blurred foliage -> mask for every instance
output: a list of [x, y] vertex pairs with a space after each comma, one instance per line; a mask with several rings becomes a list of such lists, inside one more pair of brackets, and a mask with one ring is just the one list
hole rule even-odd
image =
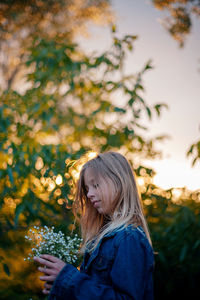
[[[165, 137], [145, 138], [140, 134], [146, 130], [142, 124], [142, 118], [146, 117], [150, 120], [154, 114], [159, 116], [165, 104], [157, 104], [150, 107], [143, 98], [144, 90], [142, 83], [142, 75], [152, 67], [148, 62], [140, 73], [126, 77], [122, 75], [124, 60], [126, 52], [132, 50], [132, 44], [137, 37], [128, 35], [119, 40], [113, 33], [113, 44], [110, 50], [98, 56], [85, 56], [76, 44], [67, 44], [58, 38], [50, 41], [42, 38], [36, 38], [27, 58], [27, 64], [32, 71], [26, 76], [26, 82], [29, 88], [24, 89], [22, 94], [10, 89], [2, 91], [0, 109], [0, 188], [1, 204], [0, 224], [1, 266], [0, 299], [23, 299], [22, 295], [41, 297], [41, 285], [38, 281], [35, 266], [23, 261], [30, 249], [24, 242], [24, 235], [28, 228], [35, 225], [53, 225], [68, 234], [74, 230], [78, 233], [78, 228], [75, 224], [70, 208], [73, 200], [74, 182], [77, 177], [82, 161], [77, 161], [81, 156], [90, 150], [97, 151], [103, 151], [111, 149], [119, 149], [131, 159], [133, 152], [136, 160], [140, 157], [154, 157], [159, 154], [155, 149], [155, 143]], [[115, 96], [120, 93], [120, 97]]]
[[34, 39], [38, 36], [45, 39], [55, 40], [58, 35], [65, 43], [72, 41], [74, 37], [81, 34], [88, 35], [88, 26], [92, 24], [107, 25], [113, 22], [114, 18], [108, 0], [102, 0], [89, 1], [85, 0], [5, 0], [0, 2], [0, 78], [3, 83], [4, 89], [15, 88], [15, 89], [19, 88], [19, 84], [23, 85], [22, 76], [27, 73], [27, 69], [24, 64], [27, 59], [28, 49], [32, 44]]
[[[185, 42], [186, 36], [190, 34], [192, 26], [192, 17], [194, 16], [198, 18], [200, 17], [200, 0], [152, 0], [153, 4], [157, 9], [167, 11], [170, 15], [170, 17], [165, 17], [162, 23], [164, 26], [174, 39], [178, 41], [180, 47], [183, 47]], [[192, 158], [192, 166], [194, 166], [200, 158], [200, 140], [190, 146], [187, 153], [187, 156]]]
[[200, 190], [194, 192], [190, 192], [183, 188], [164, 191], [154, 185], [150, 184], [146, 186], [146, 191], [141, 195], [144, 202], [147, 219], [152, 237], [155, 254], [155, 270], [154, 274], [155, 290], [155, 299], [195, 299], [197, 294], [199, 284], [200, 272], [199, 268], [200, 262], [200, 204]]
[[91, 155], [91, 151], [120, 150], [133, 164], [137, 177], [144, 182], [140, 187], [145, 210], [152, 235], [154, 247], [156, 252], [155, 285], [156, 299], [172, 298], [179, 282], [187, 281], [186, 289], [188, 294], [193, 295], [199, 277], [197, 253], [200, 245], [199, 224], [199, 206], [200, 196], [198, 192], [189, 194], [184, 190], [178, 196], [173, 190], [163, 191], [152, 184], [153, 171], [142, 165], [143, 158], [154, 158], [161, 155], [156, 149], [157, 142], [163, 140], [164, 136], [152, 138], [144, 137], [148, 129], [143, 126], [142, 122], [146, 116], [150, 121], [154, 115], [160, 116], [161, 111], [166, 105], [160, 103], [152, 106], [148, 105], [144, 98], [143, 76], [152, 67], [149, 61], [140, 72], [129, 76], [123, 76], [124, 61], [127, 51], [132, 51], [136, 36], [127, 35], [120, 39], [116, 37], [113, 27], [113, 43], [111, 49], [99, 55], [86, 56], [75, 43], [65, 43], [59, 36], [52, 40], [41, 37], [34, 37], [33, 45], [29, 47], [26, 62], [30, 71], [25, 77], [27, 84], [22, 93], [15, 91], [10, 88], [1, 92], [0, 116], [0, 247], [1, 266], [0, 299], [43, 299], [36, 265], [27, 263], [23, 259], [30, 250], [24, 239], [25, 232], [34, 225], [53, 225], [67, 234], [80, 231], [74, 222], [70, 207], [73, 201], [74, 185], [83, 162]]
[[190, 34], [192, 26], [192, 16], [196, 16], [198, 19], [200, 16], [200, 1], [198, 0], [152, 0], [153, 5], [158, 9], [166, 11], [171, 15], [169, 17], [165, 17], [162, 23], [167, 30], [174, 39], [178, 41], [179, 45], [182, 47], [184, 44], [185, 39], [188, 34]]
[[200, 160], [200, 140], [190, 146], [189, 151], [188, 149], [187, 155], [188, 157], [192, 157], [192, 166], [193, 166], [198, 163], [196, 162]]

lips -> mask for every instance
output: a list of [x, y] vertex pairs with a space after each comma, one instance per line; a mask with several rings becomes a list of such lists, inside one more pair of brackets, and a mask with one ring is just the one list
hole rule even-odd
[[99, 199], [98, 201], [93, 201], [92, 203], [94, 207], [98, 206], [98, 203], [100, 203]]

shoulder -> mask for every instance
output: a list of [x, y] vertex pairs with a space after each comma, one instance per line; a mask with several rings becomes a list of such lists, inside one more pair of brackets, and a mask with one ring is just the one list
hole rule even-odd
[[133, 225], [129, 225], [126, 227], [122, 228], [118, 230], [114, 238], [116, 247], [122, 246], [123, 244], [126, 248], [128, 246], [136, 248], [140, 248], [150, 253], [153, 253], [153, 251], [152, 247], [149, 242], [144, 231], [141, 226], [135, 227]]

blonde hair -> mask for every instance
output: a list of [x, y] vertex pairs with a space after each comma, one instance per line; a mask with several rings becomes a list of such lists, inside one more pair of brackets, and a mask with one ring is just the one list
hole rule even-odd
[[[94, 158], [85, 163], [80, 173], [80, 176], [77, 185], [77, 189], [73, 209], [76, 217], [80, 216], [81, 234], [82, 232], [83, 241], [82, 252], [84, 252], [88, 246], [94, 241], [90, 250], [94, 250], [101, 238], [108, 233], [112, 232], [114, 230], [125, 227], [132, 223], [134, 227], [140, 226], [142, 227], [151, 245], [150, 235], [144, 215], [141, 201], [139, 195], [135, 178], [132, 168], [124, 156], [116, 152], [104, 152], [106, 153], [99, 154]], [[91, 168], [93, 171], [97, 179], [109, 179], [113, 182], [116, 192], [116, 196], [111, 203], [113, 204], [112, 213], [108, 216], [99, 213], [96, 208], [92, 205], [90, 200], [88, 199], [84, 181], [84, 176], [86, 168]], [[103, 201], [103, 192], [102, 194], [102, 203]]]

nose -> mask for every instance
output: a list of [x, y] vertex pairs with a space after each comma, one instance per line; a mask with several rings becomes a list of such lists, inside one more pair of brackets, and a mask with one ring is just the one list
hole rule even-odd
[[93, 197], [94, 199], [95, 193], [94, 195], [94, 190], [91, 188], [89, 188], [87, 193], [87, 197], [91, 200]]

